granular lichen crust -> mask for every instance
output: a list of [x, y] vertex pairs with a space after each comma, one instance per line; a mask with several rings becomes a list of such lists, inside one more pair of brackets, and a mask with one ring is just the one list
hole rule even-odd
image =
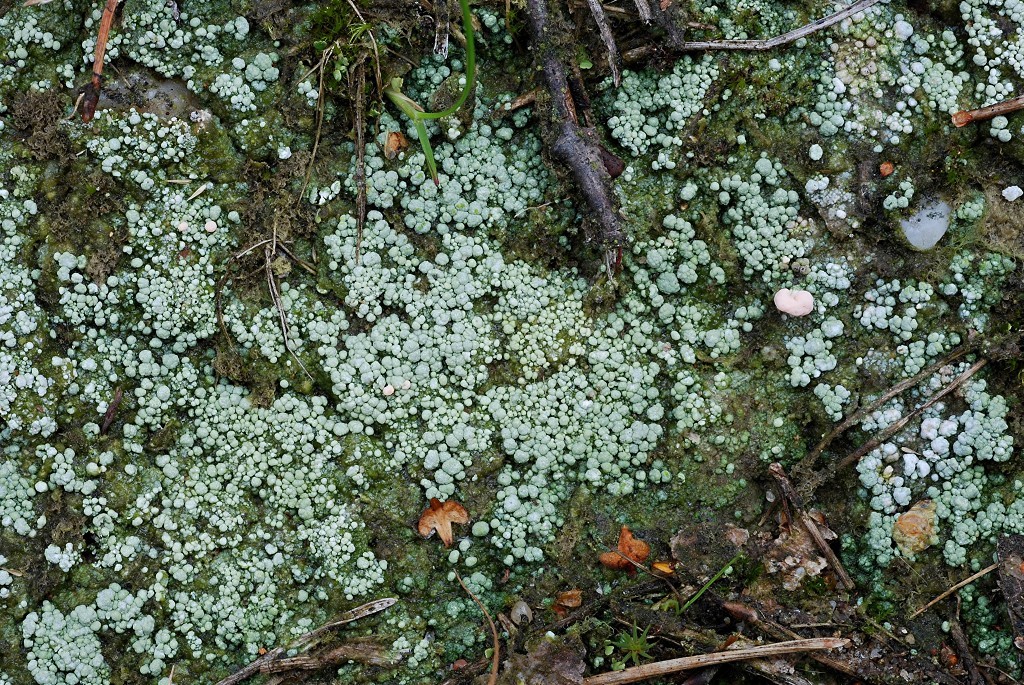
[[[367, 212], [361, 222], [349, 72], [375, 88], [374, 62], [355, 47], [373, 30], [385, 75], [402, 74], [404, 92], [425, 105], [461, 83], [466, 56], [454, 39], [445, 58], [431, 54], [418, 19], [374, 16], [365, 27], [347, 8], [126, 0], [107, 49], [108, 94], [89, 125], [71, 115], [76, 87], [89, 77], [101, 7], [58, 0], [9, 10], [0, 20], [0, 649], [0, 685], [140, 683], [214, 682], [364, 601], [395, 596], [390, 609], [344, 628], [366, 651], [337, 670], [337, 682], [437, 683], [491, 646], [472, 600], [461, 594], [453, 572], [496, 614], [523, 598], [539, 615], [569, 586], [607, 595], [618, 578], [596, 561], [624, 524], [666, 559], [672, 536], [713, 524], [755, 527], [763, 512], [769, 462], [794, 465], [849, 414], [923, 371], [925, 379], [871, 411], [820, 459], [834, 463], [876, 435], [885, 436], [818, 498], [841, 536], [842, 557], [872, 607], [887, 606], [910, 566], [930, 594], [945, 568], [988, 566], [997, 535], [1024, 532], [1024, 480], [1016, 452], [1022, 390], [1012, 346], [1022, 323], [1019, 263], [1024, 206], [1012, 191], [1024, 153], [1019, 119], [1003, 116], [974, 129], [954, 130], [949, 113], [998, 101], [1021, 86], [1020, 9], [1011, 0], [964, 1], [952, 15], [884, 2], [778, 52], [692, 55], [626, 71], [618, 89], [595, 68], [589, 119], [603, 145], [626, 163], [613, 188], [630, 244], [605, 256], [585, 241], [586, 208], [549, 151], [545, 96], [511, 112], [504, 105], [533, 87], [533, 62], [506, 23], [505, 5], [477, 6], [479, 72], [471, 109], [428, 124], [441, 183], [432, 183], [417, 145], [390, 155], [389, 135], [417, 140], [414, 124], [370, 98], [364, 154]], [[784, 31], [835, 9], [829, 2], [790, 7], [754, 0], [684, 2], [692, 19], [736, 40]], [[414, 521], [433, 498], [458, 500], [471, 515], [449, 549], [417, 535]], [[991, 598], [973, 587], [965, 596], [965, 615], [974, 643], [993, 655], [1010, 642]], [[941, 202], [945, 232], [925, 250], [908, 243], [900, 223]], [[603, 671], [612, 628], [595, 618], [586, 667]], [[806, 315], [785, 314], [773, 302], [780, 290], [805, 293]], [[990, 361], [937, 403], [928, 400], [984, 358]]]

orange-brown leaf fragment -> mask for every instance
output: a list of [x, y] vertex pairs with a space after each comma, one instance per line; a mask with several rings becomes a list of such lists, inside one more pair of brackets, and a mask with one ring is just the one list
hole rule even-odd
[[418, 531], [422, 537], [428, 538], [436, 531], [438, 535], [446, 547], [450, 547], [453, 541], [452, 524], [467, 524], [470, 520], [468, 512], [462, 505], [453, 500], [442, 502], [435, 498], [431, 498], [430, 504], [422, 513], [418, 523]]
[[658, 561], [652, 564], [653, 570], [664, 575], [672, 575], [676, 566], [676, 562], [672, 561]]
[[582, 590], [578, 589], [573, 589], [558, 593], [552, 606], [552, 610], [561, 618], [567, 615], [570, 609], [574, 609], [580, 607], [582, 603]]
[[556, 604], [566, 608], [577, 608], [581, 606], [582, 602], [582, 590], [578, 589], [573, 589], [559, 593], [556, 597]]
[[648, 557], [650, 553], [650, 546], [642, 540], [635, 538], [627, 526], [622, 525], [616, 552], [607, 552], [600, 555], [600, 563], [608, 568], [615, 570], [625, 570], [631, 575], [637, 572], [634, 564], [642, 564]]
[[398, 131], [388, 131], [384, 148], [385, 158], [392, 161], [399, 153], [405, 150], [409, 147], [408, 141], [402, 132]]

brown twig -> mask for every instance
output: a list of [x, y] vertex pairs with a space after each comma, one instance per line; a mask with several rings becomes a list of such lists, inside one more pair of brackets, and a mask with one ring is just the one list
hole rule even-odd
[[466, 585], [458, 572], [456, 570], [455, 575], [459, 583], [464, 590], [478, 606], [484, 615], [488, 623], [492, 635], [493, 645], [493, 650], [491, 670], [487, 681], [488, 685], [496, 685], [498, 677], [498, 671], [500, 660], [500, 639], [495, 625], [486, 607], [482, 602]]
[[769, 472], [775, 479], [783, 495], [791, 504], [797, 519], [807, 531], [836, 575], [841, 585], [851, 590], [855, 588], [855, 584], [827, 542], [822, 535], [817, 523], [803, 508], [803, 503], [786, 474], [781, 464], [777, 462], [769, 465]]
[[82, 108], [82, 121], [88, 123], [94, 117], [102, 86], [102, 75], [106, 48], [115, 13], [119, 0], [107, 0], [101, 18], [98, 30], [91, 80], [85, 87]]
[[539, 89], [535, 88], [516, 97], [512, 100], [498, 107], [492, 112], [492, 117], [499, 118], [524, 107], [532, 105], [536, 102], [537, 97], [539, 93]]
[[747, 648], [731, 649], [725, 651], [667, 660], [588, 677], [583, 680], [584, 685], [621, 685], [718, 664], [807, 652], [840, 648], [848, 645], [850, 641], [844, 638], [810, 638]]
[[551, 29], [549, 0], [527, 0], [533, 43], [538, 55], [550, 96], [557, 132], [552, 149], [553, 154], [569, 168], [590, 209], [591, 218], [598, 228], [597, 234], [590, 236], [607, 250], [623, 246], [627, 242], [619, 221], [617, 208], [612, 200], [611, 177], [601, 159], [596, 130], [581, 127], [577, 112], [576, 97], [585, 93], [572, 94], [565, 68], [558, 54], [558, 44]]
[[955, 647], [956, 652], [960, 659], [960, 663], [968, 675], [968, 685], [985, 685], [987, 681], [978, 669], [967, 639], [961, 626], [958, 617], [959, 611], [954, 609], [949, 619], [949, 633]]
[[1024, 109], [1024, 96], [1017, 97], [991, 105], [973, 110], [959, 111], [953, 114], [951, 118], [954, 125], [959, 128], [967, 125], [971, 123], [989, 120], [997, 116], [1009, 114]]
[[948, 597], [964, 587], [970, 584], [998, 568], [999, 564], [994, 563], [952, 586], [929, 602], [917, 611], [910, 615], [909, 619], [913, 619], [920, 615], [925, 611]]

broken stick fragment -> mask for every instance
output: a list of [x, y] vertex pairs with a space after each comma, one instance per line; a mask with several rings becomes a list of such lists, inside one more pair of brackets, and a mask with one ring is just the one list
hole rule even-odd
[[959, 128], [967, 125], [971, 123], [989, 120], [999, 116], [1015, 112], [1024, 109], [1024, 96], [1018, 96], [1018, 97], [991, 105], [973, 110], [961, 111], [954, 113], [951, 118], [954, 125]]

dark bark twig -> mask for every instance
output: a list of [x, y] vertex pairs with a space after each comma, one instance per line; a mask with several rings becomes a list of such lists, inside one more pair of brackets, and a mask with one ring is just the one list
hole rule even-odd
[[361, 244], [367, 209], [367, 194], [365, 164], [365, 103], [363, 97], [365, 86], [365, 62], [361, 59], [354, 70], [355, 80], [354, 96], [356, 149], [357, 157], [356, 161], [355, 180], [357, 191], [357, 231], [355, 255], [357, 266], [361, 263]]
[[645, 24], [650, 24], [652, 19], [651, 9], [647, 0], [633, 0], [640, 18]]
[[596, 131], [580, 126], [575, 103], [571, 93], [565, 67], [558, 55], [552, 29], [549, 24], [550, 10], [548, 0], [526, 0], [534, 45], [537, 51], [551, 100], [554, 117], [557, 123], [557, 134], [552, 149], [553, 154], [569, 168], [590, 209], [591, 216], [599, 231], [592, 238], [606, 249], [622, 247], [627, 241], [621, 228], [616, 207], [611, 198], [611, 179], [600, 157]]

